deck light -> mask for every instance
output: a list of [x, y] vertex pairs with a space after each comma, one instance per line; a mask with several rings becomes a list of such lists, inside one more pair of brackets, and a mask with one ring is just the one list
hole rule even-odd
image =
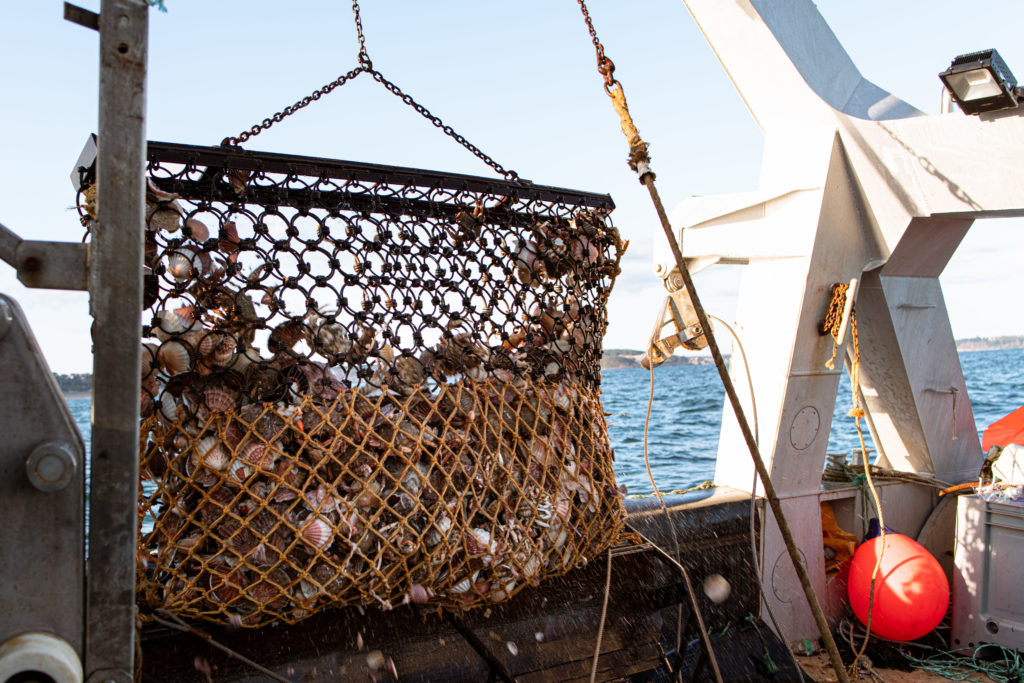
[[996, 50], [992, 49], [963, 55], [956, 57], [947, 70], [938, 75], [965, 114], [975, 114], [1018, 106], [1018, 99], [1024, 94], [1017, 86], [1017, 81]]

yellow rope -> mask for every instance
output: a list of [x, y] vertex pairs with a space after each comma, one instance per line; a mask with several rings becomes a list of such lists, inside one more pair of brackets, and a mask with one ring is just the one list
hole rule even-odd
[[[870, 584], [869, 607], [865, 636], [860, 648], [848, 669], [850, 677], [856, 677], [858, 663], [863, 656], [870, 637], [875, 585], [885, 548], [885, 525], [881, 502], [873, 482], [864, 436], [860, 420], [867, 416], [860, 402], [859, 384], [860, 352], [858, 332], [854, 307], [852, 302], [850, 306], [849, 323], [852, 349], [850, 371], [852, 407], [848, 415], [854, 418], [861, 450], [864, 460], [864, 474], [878, 515], [880, 530], [880, 549], [877, 556]], [[822, 327], [822, 332], [830, 335], [833, 339], [832, 354], [826, 365], [829, 369], [833, 368], [839, 345], [839, 335], [842, 324], [842, 317], [849, 285], [844, 283], [834, 283], [832, 287], [828, 309]]]

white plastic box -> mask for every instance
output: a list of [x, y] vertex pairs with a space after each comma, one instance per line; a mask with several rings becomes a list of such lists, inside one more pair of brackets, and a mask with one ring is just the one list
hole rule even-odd
[[976, 495], [964, 495], [958, 499], [954, 558], [951, 648], [975, 647], [983, 643], [993, 643], [1024, 651], [1024, 507], [1002, 503], [987, 502]]

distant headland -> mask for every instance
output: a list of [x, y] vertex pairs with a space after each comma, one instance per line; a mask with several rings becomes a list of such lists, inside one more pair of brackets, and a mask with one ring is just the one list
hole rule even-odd
[[[961, 339], [956, 341], [958, 351], [974, 351], [1024, 348], [1024, 336], [1001, 336], [997, 337], [976, 337]], [[640, 360], [644, 351], [631, 349], [604, 349], [604, 354], [602, 360], [602, 369], [606, 370], [630, 368], [640, 368]], [[677, 354], [667, 360], [663, 366], [700, 365], [706, 365], [713, 364], [710, 353], [706, 351], [700, 354], [681, 355]]]

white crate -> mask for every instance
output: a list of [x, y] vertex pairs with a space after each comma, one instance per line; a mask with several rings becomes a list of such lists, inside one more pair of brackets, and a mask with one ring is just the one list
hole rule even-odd
[[993, 643], [1024, 651], [1024, 507], [985, 501], [976, 495], [960, 496], [958, 500], [954, 559], [951, 648], [974, 647], [983, 643]]

